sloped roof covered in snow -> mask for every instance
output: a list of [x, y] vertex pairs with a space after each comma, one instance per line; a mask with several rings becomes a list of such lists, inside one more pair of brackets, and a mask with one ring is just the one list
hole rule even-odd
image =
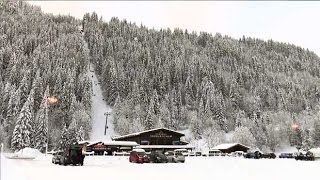
[[88, 141], [78, 141], [78, 144], [81, 144], [79, 145], [84, 144], [90, 144], [90, 142]]
[[147, 133], [154, 131], [161, 130], [169, 131], [173, 133], [177, 134], [181, 136], [184, 136], [184, 134], [177, 131], [172, 130], [165, 128], [155, 128], [157, 129], [153, 129], [139, 132], [125, 135], [121, 136], [116, 136], [111, 138], [114, 140], [125, 138], [131, 137], [138, 136], [142, 134]]
[[194, 149], [194, 146], [186, 145], [139, 145], [141, 146], [137, 146], [136, 148], [147, 149]]
[[92, 142], [89, 144], [87, 145], [90, 146], [95, 145], [101, 143], [104, 145], [115, 146], [136, 146], [140, 145], [133, 141], [94, 141], [96, 142]]
[[221, 144], [214, 147], [212, 149], [222, 150], [229, 149], [235, 146], [239, 145], [248, 149], [250, 149], [250, 148], [244, 145], [237, 143], [227, 143], [225, 144]]

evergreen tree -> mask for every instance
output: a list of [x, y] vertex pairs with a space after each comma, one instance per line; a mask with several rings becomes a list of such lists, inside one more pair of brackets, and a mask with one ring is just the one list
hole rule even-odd
[[155, 128], [155, 121], [156, 117], [154, 113], [154, 100], [155, 99], [151, 98], [149, 106], [147, 113], [147, 115], [145, 121], [145, 129], [148, 130]]
[[49, 123], [48, 114], [48, 107], [47, 100], [49, 87], [48, 89], [48, 86], [43, 97], [43, 100], [37, 113], [36, 116], [35, 123], [36, 121], [35, 135], [34, 139], [35, 143], [35, 147], [41, 151], [42, 152], [44, 152], [47, 144], [48, 142], [48, 121]]
[[239, 143], [243, 144], [252, 148], [254, 148], [256, 144], [254, 136], [252, 134], [247, 127], [239, 126], [240, 127], [236, 127], [235, 132], [234, 130], [232, 141], [235, 143]]
[[32, 99], [34, 97], [30, 96], [29, 96], [27, 100], [24, 104], [19, 115], [14, 129], [12, 138], [11, 143], [11, 147], [14, 151], [22, 149], [26, 147], [30, 147], [31, 145], [31, 135], [33, 131], [31, 123], [32, 121], [32, 112], [30, 108], [32, 108], [31, 103], [33, 102]]
[[81, 125], [78, 132], [77, 130], [77, 139], [76, 137], [77, 141], [77, 142], [82, 141], [84, 141], [86, 136], [84, 130], [82, 126]]
[[[310, 132], [310, 134], [312, 137], [312, 143], [315, 147], [319, 147], [320, 145], [320, 122], [316, 121], [314, 124], [314, 129], [312, 135]], [[306, 139], [308, 139], [307, 137]]]
[[59, 148], [62, 150], [64, 150], [68, 148], [69, 144], [69, 140], [68, 136], [69, 136], [68, 130], [66, 125], [64, 125], [63, 130], [62, 130], [59, 142]]

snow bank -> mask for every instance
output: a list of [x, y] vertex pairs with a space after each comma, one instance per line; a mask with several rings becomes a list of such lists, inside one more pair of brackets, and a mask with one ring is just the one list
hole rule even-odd
[[12, 154], [8, 154], [6, 157], [10, 159], [33, 159], [40, 155], [43, 155], [39, 150], [27, 147], [27, 148], [22, 149], [19, 151]]
[[22, 149], [19, 151], [13, 154], [23, 157], [37, 157], [38, 155], [42, 155], [42, 154], [39, 150], [27, 147], [27, 148]]

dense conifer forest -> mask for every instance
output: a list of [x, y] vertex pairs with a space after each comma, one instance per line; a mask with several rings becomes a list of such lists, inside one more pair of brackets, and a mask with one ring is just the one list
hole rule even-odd
[[[234, 132], [233, 140], [249, 145], [275, 150], [281, 143], [304, 147], [314, 145], [319, 145], [319, 114], [320, 81], [319, 57], [314, 53], [295, 45], [278, 42], [271, 40], [265, 41], [254, 38], [246, 37], [235, 39], [218, 33], [214, 35], [204, 32], [197, 33], [179, 29], [166, 29], [156, 30], [115, 18], [106, 23], [94, 13], [85, 15], [83, 19], [83, 26], [90, 53], [90, 58], [101, 81], [107, 103], [114, 105], [114, 120], [116, 129], [120, 134], [124, 134], [157, 127], [164, 127], [177, 130], [192, 129], [194, 139], [206, 138], [211, 147], [224, 140], [224, 133]], [[293, 129], [292, 126], [296, 124], [300, 127]]]
[[[55, 16], [42, 13], [40, 8], [31, 6], [24, 2], [20, 1], [0, 1], [0, 121], [0, 134], [1, 142], [5, 142], [5, 147], [13, 150], [17, 150], [26, 147], [35, 147], [44, 152], [49, 137], [49, 148], [60, 146], [60, 136], [64, 127], [69, 129], [69, 137], [75, 137], [72, 131], [79, 132], [80, 128], [84, 133], [79, 133], [78, 138], [88, 138], [88, 133], [91, 127], [90, 123], [91, 97], [91, 85], [89, 80], [86, 76], [88, 64], [88, 50], [80, 32], [78, 26], [81, 22], [70, 16]], [[48, 103], [48, 98], [53, 98], [52, 103]]]
[[[0, 141], [5, 143], [6, 149], [17, 150], [26, 147], [34, 147], [44, 151], [48, 141], [49, 148], [64, 147], [72, 141], [88, 139], [91, 128], [91, 107], [92, 85], [87, 73], [91, 63], [94, 68], [104, 93], [106, 103], [112, 106], [115, 129], [120, 135], [160, 127], [164, 127], [176, 130], [190, 130], [192, 135], [187, 141], [205, 139], [209, 148], [226, 141], [225, 134], [232, 134], [230, 141], [273, 151], [283, 144], [307, 149], [314, 146], [320, 146], [320, 69], [319, 58], [315, 53], [301, 47], [272, 40], [265, 41], [260, 39], [247, 37], [237, 39], [217, 33], [195, 32], [179, 29], [165, 29], [157, 30], [113, 17], [110, 21], [105, 21], [95, 13], [86, 13], [81, 21], [70, 16], [58, 16], [42, 13], [40, 8], [21, 1], [0, 1]], [[48, 98], [54, 98], [58, 102], [48, 103]]]

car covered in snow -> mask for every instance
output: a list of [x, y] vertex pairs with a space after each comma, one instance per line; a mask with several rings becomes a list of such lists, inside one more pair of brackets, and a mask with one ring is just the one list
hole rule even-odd
[[232, 152], [228, 155], [231, 157], [243, 157], [244, 153], [243, 151], [234, 151], [236, 152]]
[[150, 159], [150, 162], [157, 163], [166, 163], [168, 162], [168, 158], [162, 153], [158, 151], [153, 151], [148, 155]]
[[149, 157], [146, 153], [144, 149], [133, 149], [130, 153], [129, 158], [129, 162], [136, 163], [148, 163], [150, 162], [150, 158]]
[[189, 154], [188, 150], [186, 149], [175, 149], [174, 152], [179, 152], [183, 154], [184, 156], [188, 156]]
[[294, 154], [292, 153], [281, 153], [279, 156], [279, 158], [294, 158]]
[[179, 151], [169, 151], [165, 153], [166, 156], [168, 160], [168, 162], [178, 163], [179, 162], [184, 163], [185, 161], [185, 156]]

